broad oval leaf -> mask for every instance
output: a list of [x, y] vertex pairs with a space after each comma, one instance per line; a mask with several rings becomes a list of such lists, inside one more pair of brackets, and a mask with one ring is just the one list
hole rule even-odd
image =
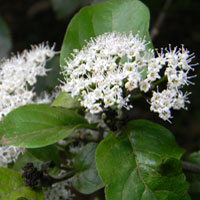
[[33, 105], [28, 105], [20, 107], [16, 109], [11, 112], [4, 118], [2, 123], [0, 126], [0, 133], [2, 144], [7, 145], [12, 145], [29, 148], [34, 148], [46, 146], [54, 143], [70, 135], [75, 129], [86, 126], [88, 125], [87, 121], [80, 115], [73, 111], [58, 107], [53, 107], [49, 105], [45, 104], [31, 104]]
[[133, 34], [139, 33], [142, 38], [145, 37], [147, 41], [150, 41], [149, 32], [148, 34], [149, 24], [149, 11], [147, 7], [141, 2], [137, 0], [110, 0], [106, 2], [81, 9], [79, 13], [74, 16], [69, 25], [64, 39], [61, 51], [60, 64], [65, 66], [65, 59], [71, 56], [73, 49], [81, 49], [82, 46], [86, 44], [85, 41], [90, 39], [91, 37], [95, 37], [102, 34], [106, 32], [118, 31], [124, 33], [130, 33], [131, 30]]
[[88, 143], [84, 148], [81, 153], [80, 153], [75, 157], [74, 168], [76, 173], [72, 180], [73, 187], [78, 191], [84, 194], [90, 194], [98, 190], [104, 186], [104, 185], [98, 175], [96, 167], [95, 157], [95, 153], [97, 146], [97, 144], [95, 143]]
[[6, 168], [0, 167], [0, 199], [3, 200], [16, 200], [20, 198], [25, 198], [29, 200], [43, 200], [43, 195], [42, 191], [36, 191], [24, 186], [23, 181], [22, 177], [21, 179], [21, 174], [15, 171]]
[[[97, 149], [96, 154], [97, 169], [100, 177], [106, 186], [105, 191], [107, 200], [161, 200], [165, 199], [176, 200], [186, 200], [190, 199], [187, 193], [188, 185], [185, 179], [185, 177], [180, 168], [180, 158], [183, 152], [177, 145], [172, 134], [166, 129], [156, 124], [143, 120], [136, 120], [127, 124], [125, 131], [122, 136], [116, 138], [112, 135], [110, 135], [100, 143]], [[171, 170], [168, 170], [169, 166]]]

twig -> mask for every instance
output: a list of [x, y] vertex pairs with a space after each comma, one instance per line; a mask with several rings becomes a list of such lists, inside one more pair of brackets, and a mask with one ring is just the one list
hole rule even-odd
[[98, 139], [91, 136], [87, 136], [83, 135], [80, 136], [80, 135], [76, 136], [69, 136], [68, 139], [69, 139], [77, 141], [88, 142], [99, 142], [99, 140]]
[[184, 170], [196, 173], [200, 173], [200, 165], [194, 164], [189, 162], [183, 161], [181, 161], [183, 170]]
[[69, 172], [65, 175], [61, 177], [52, 177], [53, 183], [61, 182], [70, 178], [74, 176], [75, 174], [74, 170], [73, 172], [72, 170], [71, 172]]
[[164, 5], [154, 25], [150, 32], [150, 35], [152, 42], [158, 34], [161, 27], [165, 18], [166, 14], [167, 11], [170, 6], [170, 5], [172, 2], [172, 0], [166, 0]]
[[44, 173], [43, 173], [41, 178], [40, 179], [40, 185], [43, 187], [50, 187], [52, 184], [64, 181], [65, 180], [69, 179], [75, 175], [75, 172], [73, 171], [68, 172], [66, 175], [65, 175], [61, 177], [53, 177], [48, 174]]

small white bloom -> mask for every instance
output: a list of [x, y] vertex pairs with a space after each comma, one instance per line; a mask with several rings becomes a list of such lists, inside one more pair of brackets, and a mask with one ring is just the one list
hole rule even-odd
[[185, 105], [185, 103], [190, 103], [190, 101], [188, 99], [188, 95], [190, 95], [190, 93], [187, 93], [183, 94], [180, 90], [177, 95], [177, 98], [174, 100], [173, 109], [178, 110], [182, 108], [183, 109], [187, 109]]
[[151, 86], [151, 85], [148, 79], [146, 79], [140, 82], [140, 90], [146, 93], [147, 92], [148, 92]]

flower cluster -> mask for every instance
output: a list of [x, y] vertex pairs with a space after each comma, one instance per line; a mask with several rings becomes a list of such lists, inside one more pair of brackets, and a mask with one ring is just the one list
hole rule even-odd
[[[167, 80], [166, 89], [162, 90], [161, 92], [157, 91], [153, 91], [152, 97], [150, 101], [151, 105], [150, 109], [151, 111], [159, 113], [159, 117], [165, 120], [169, 121], [170, 118], [172, 118], [170, 109], [180, 110], [181, 108], [186, 109], [185, 103], [189, 103], [188, 97], [189, 93], [182, 94], [184, 93], [180, 90], [184, 87], [182, 86], [188, 85], [193, 83], [189, 80], [195, 76], [188, 76], [189, 70], [193, 69], [190, 63], [192, 61], [193, 55], [190, 55], [188, 50], [185, 50], [183, 46], [177, 50], [177, 47], [172, 50], [167, 48], [164, 54], [162, 50], [154, 60], [157, 61], [154, 63], [160, 63], [155, 65], [154, 69], [158, 71], [162, 68], [164, 69], [164, 76], [163, 78]], [[149, 72], [149, 66], [148, 69]]]
[[[36, 76], [45, 76], [47, 71], [45, 67], [47, 60], [51, 58], [55, 55], [54, 47], [51, 48], [47, 45], [41, 44], [38, 46], [33, 46], [31, 51], [25, 51], [20, 55], [14, 56], [10, 59], [4, 60], [0, 63], [0, 121], [2, 120], [3, 116], [7, 115], [9, 112], [18, 107], [30, 103], [34, 103], [35, 94], [32, 87], [36, 82]], [[24, 150], [18, 147], [8, 146], [0, 146], [0, 166], [7, 166], [8, 163], [15, 161], [19, 154], [24, 152]]]
[[[158, 112], [160, 117], [164, 120], [169, 120], [171, 116], [170, 108], [176, 109], [185, 108], [185, 102], [188, 102], [187, 98], [188, 94], [183, 94], [180, 89], [185, 85], [190, 84], [188, 73], [191, 68], [192, 70], [190, 63], [193, 58], [185, 48], [171, 50], [171, 48], [164, 53], [163, 50], [155, 56], [156, 52], [147, 48], [147, 44], [145, 40], [140, 39], [138, 35], [134, 36], [131, 32], [128, 36], [117, 32], [110, 33], [106, 33], [97, 37], [96, 39], [91, 39], [80, 51], [75, 49], [72, 55], [72, 59], [66, 60], [66, 66], [63, 66], [63, 74], [65, 78], [65, 82], [62, 87], [63, 91], [71, 93], [72, 97], [79, 96], [79, 101], [90, 113], [95, 114], [102, 112], [108, 108], [108, 107], [120, 109], [124, 106], [127, 110], [133, 107], [129, 102], [133, 95], [133, 90], [145, 93], [149, 93], [152, 92], [152, 98], [148, 101], [151, 105], [151, 111]], [[153, 90], [160, 79], [166, 79], [167, 81], [166, 89], [161, 92]], [[165, 74], [161, 74], [163, 70]]]
[[71, 187], [71, 179], [69, 179], [58, 183], [53, 184], [47, 191], [45, 191], [44, 195], [44, 199], [47, 200], [62, 200], [66, 199], [68, 200], [72, 200], [75, 195], [75, 194], [72, 193], [70, 189], [67, 188]]
[[[75, 50], [73, 56], [73, 60], [66, 61], [67, 65], [62, 68], [66, 79], [66, 84], [63, 85], [63, 90], [67, 92], [71, 92], [72, 97], [79, 95], [81, 104], [83, 106], [90, 112], [94, 114], [100, 112], [109, 107], [116, 107], [120, 109], [125, 106], [128, 109], [132, 107], [128, 103], [130, 97], [129, 92], [130, 92], [139, 86], [139, 84], [142, 79], [142, 73], [145, 69], [152, 52], [147, 50], [145, 40], [140, 40], [138, 35], [134, 37], [131, 33], [129, 36], [115, 32], [110, 33], [106, 33], [100, 36], [95, 39], [91, 39], [85, 47], [81, 51]], [[124, 86], [129, 93], [124, 92]]]
[[55, 54], [54, 50], [47, 45], [42, 44], [38, 46], [33, 46], [31, 51], [25, 51], [20, 55], [14, 56], [10, 59], [6, 60], [0, 64], [0, 119], [12, 110], [20, 106], [28, 103], [32, 103], [32, 100], [35, 95], [31, 88], [36, 82], [36, 76], [45, 76], [48, 69], [45, 69], [45, 65], [48, 58], [52, 58]]

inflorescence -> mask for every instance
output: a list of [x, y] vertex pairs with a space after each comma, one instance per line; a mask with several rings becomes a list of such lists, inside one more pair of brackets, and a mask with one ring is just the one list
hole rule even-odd
[[[50, 47], [47, 45], [41, 44], [37, 46], [32, 46], [32, 50], [28, 51], [26, 50], [21, 54], [14, 56], [10, 59], [4, 60], [0, 62], [0, 122], [4, 116], [5, 116], [11, 111], [16, 108], [20, 106], [35, 102], [38, 103], [42, 102], [47, 102], [48, 100], [46, 97], [42, 99], [41, 98], [33, 99], [36, 95], [33, 89], [33, 85], [37, 82], [36, 76], [46, 76], [47, 70], [45, 67], [47, 60], [52, 58], [55, 54], [54, 47]], [[19, 147], [9, 146], [0, 146], [0, 166], [7, 167], [8, 163], [15, 162], [19, 154], [23, 153], [24, 149]]]
[[[137, 35], [135, 36], [131, 33], [128, 35], [115, 32], [102, 34], [94, 39], [92, 38], [80, 51], [75, 49], [72, 55], [72, 59], [66, 60], [66, 66], [63, 66], [63, 74], [65, 78], [65, 81], [62, 87], [63, 91], [70, 92], [72, 97], [78, 96], [81, 104], [86, 110], [93, 114], [97, 114], [103, 112], [108, 108], [117, 109], [125, 108], [128, 109], [132, 108], [131, 101], [133, 95], [133, 91], [138, 91], [141, 93], [150, 93], [151, 97], [147, 100], [150, 104], [150, 110], [158, 113], [160, 118], [164, 120], [170, 121], [171, 115], [171, 109], [186, 109], [185, 103], [189, 103], [188, 96], [189, 92], [184, 94], [181, 90], [184, 85], [191, 84], [190, 77], [188, 74], [192, 68], [191, 61], [193, 57], [183, 46], [179, 49], [175, 48], [173, 50], [170, 48], [160, 52], [148, 48], [148, 43]], [[167, 81], [165, 89], [159, 90], [160, 88], [156, 84], [159, 80], [163, 80]]]

